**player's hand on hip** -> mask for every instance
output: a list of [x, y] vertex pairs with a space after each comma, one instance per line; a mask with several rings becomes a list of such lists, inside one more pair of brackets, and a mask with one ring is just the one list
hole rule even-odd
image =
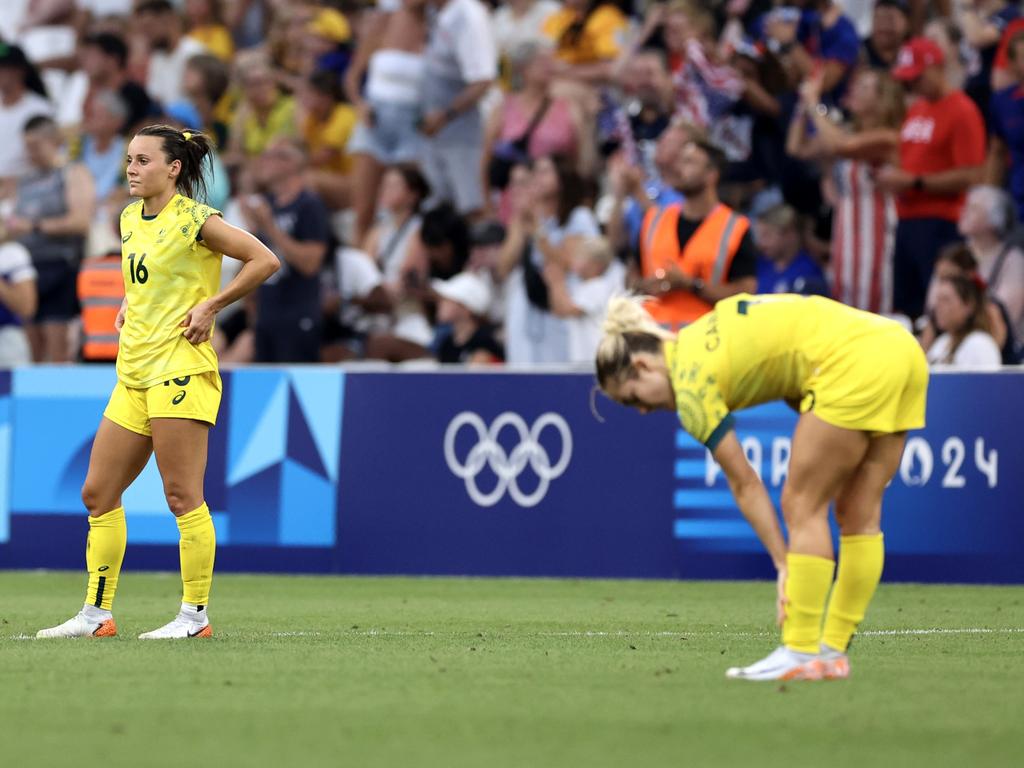
[[191, 344], [198, 344], [210, 339], [213, 324], [216, 312], [208, 302], [202, 302], [191, 309], [180, 325], [185, 329], [182, 334]]
[[116, 316], [114, 323], [115, 332], [120, 333], [124, 325], [126, 312], [126, 306], [123, 302]]

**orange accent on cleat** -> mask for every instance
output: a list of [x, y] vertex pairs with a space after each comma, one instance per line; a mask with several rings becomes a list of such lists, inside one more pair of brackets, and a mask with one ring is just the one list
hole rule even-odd
[[824, 660], [820, 662], [823, 668], [822, 673], [822, 678], [828, 680], [847, 679], [850, 674], [850, 665], [848, 657], [842, 656], [832, 659]]
[[823, 679], [824, 670], [822, 662], [817, 659], [813, 659], [794, 668], [784, 674], [780, 679], [788, 681], [793, 680], [819, 680]]
[[189, 638], [212, 638], [212, 626], [208, 624], [198, 632], [194, 634], [188, 634]]
[[117, 630], [116, 625], [113, 619], [109, 619], [102, 622], [92, 634], [95, 637], [113, 637], [117, 635]]

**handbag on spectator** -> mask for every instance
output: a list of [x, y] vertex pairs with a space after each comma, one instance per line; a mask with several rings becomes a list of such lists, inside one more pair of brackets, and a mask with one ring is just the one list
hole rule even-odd
[[527, 163], [529, 159], [529, 144], [533, 134], [543, 119], [551, 103], [550, 99], [546, 96], [522, 135], [515, 140], [496, 141], [488, 167], [488, 180], [492, 188], [504, 190], [508, 185], [512, 169], [515, 165]]
[[529, 302], [538, 309], [545, 311], [550, 310], [550, 304], [548, 287], [541, 272], [534, 264], [532, 260], [533, 244], [532, 239], [527, 239], [521, 255], [524, 282], [526, 294]]

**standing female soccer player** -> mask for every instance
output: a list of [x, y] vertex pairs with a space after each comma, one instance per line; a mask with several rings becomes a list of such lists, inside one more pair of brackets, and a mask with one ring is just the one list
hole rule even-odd
[[[779, 573], [779, 612], [783, 645], [764, 659], [748, 667], [728, 669], [728, 677], [752, 680], [841, 678], [849, 676], [848, 646], [883, 573], [883, 542], [880, 526], [882, 493], [899, 466], [907, 430], [924, 427], [928, 367], [916, 341], [895, 322], [820, 297], [739, 295], [718, 302], [714, 310], [673, 336], [656, 324], [635, 298], [616, 298], [611, 301], [596, 359], [597, 383], [610, 398], [645, 413], [660, 409], [676, 411], [686, 431], [706, 445], [722, 468], [740, 509], [769, 552]], [[793, 437], [789, 473], [782, 494], [782, 509], [789, 535], [788, 549], [766, 489], [747, 461], [733, 429], [732, 411], [774, 400], [785, 400], [801, 412]], [[832, 501], [841, 532], [838, 573], [833, 587], [835, 564], [827, 515]]]
[[[56, 627], [39, 631], [38, 637], [112, 636], [117, 633], [111, 610], [126, 544], [126, 521], [121, 496], [155, 453], [167, 501], [179, 527], [183, 599], [178, 616], [163, 627], [139, 636], [144, 639], [208, 637], [212, 634], [206, 611], [214, 564], [215, 531], [203, 492], [209, 427], [215, 423], [221, 395], [217, 359], [210, 340], [216, 312], [253, 290], [279, 268], [278, 259], [253, 236], [224, 222], [219, 213], [193, 198], [205, 198], [204, 161], [209, 162], [210, 142], [205, 135], [156, 124], [142, 129], [130, 142], [126, 159], [129, 192], [139, 199], [121, 213], [122, 265], [126, 296], [116, 322], [120, 334], [116, 384], [95, 437], [81, 499], [90, 513], [86, 555], [89, 579], [85, 606], [75, 617]], [[219, 293], [222, 253], [245, 262], [236, 277]]]

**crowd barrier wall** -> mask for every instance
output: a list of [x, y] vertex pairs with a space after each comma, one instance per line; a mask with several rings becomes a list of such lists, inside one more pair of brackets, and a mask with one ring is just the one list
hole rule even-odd
[[[772, 565], [733, 503], [724, 478], [703, 447], [684, 434], [671, 414], [637, 415], [598, 396], [592, 410], [592, 375], [576, 372], [381, 371], [327, 367], [254, 367], [223, 371], [224, 391], [218, 424], [210, 434], [206, 495], [218, 532], [217, 568], [222, 571], [638, 578], [770, 578]], [[983, 374], [945, 373], [931, 377], [927, 428], [911, 434], [899, 472], [885, 495], [884, 518], [888, 580], [1003, 583], [1024, 583], [1024, 371]], [[112, 367], [40, 367], [0, 371], [0, 568], [83, 568], [87, 524], [79, 495], [95, 430], [115, 380]], [[177, 529], [167, 507], [153, 459], [124, 498], [128, 522], [127, 569], [178, 569]], [[737, 430], [747, 454], [777, 505], [787, 469], [795, 413], [774, 403], [737, 414]]]

